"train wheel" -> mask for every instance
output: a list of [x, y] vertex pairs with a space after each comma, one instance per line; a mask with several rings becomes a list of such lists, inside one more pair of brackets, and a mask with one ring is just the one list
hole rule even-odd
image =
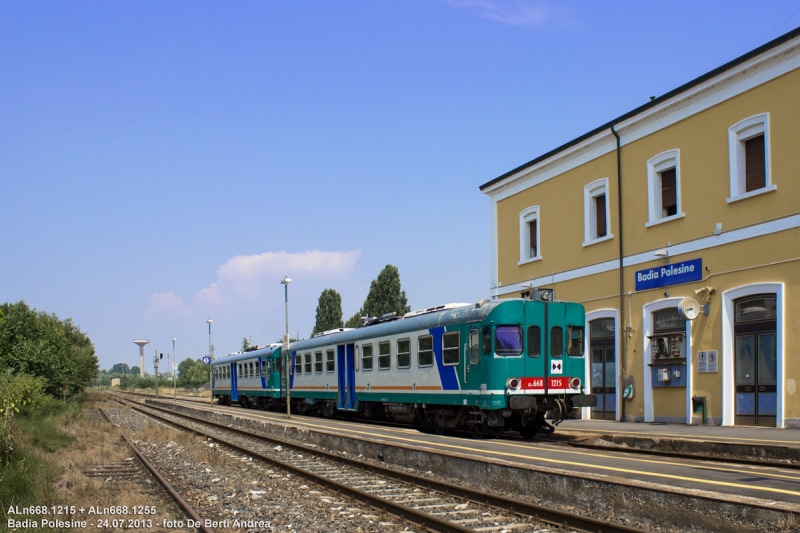
[[473, 439], [482, 439], [486, 437], [488, 433], [488, 428], [483, 424], [472, 424], [469, 428], [469, 433]]

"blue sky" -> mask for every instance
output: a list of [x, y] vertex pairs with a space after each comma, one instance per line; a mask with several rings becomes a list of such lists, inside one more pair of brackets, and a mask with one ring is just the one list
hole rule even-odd
[[103, 368], [118, 362], [139, 363], [134, 338], [150, 338], [146, 353], [169, 352], [176, 336], [178, 359], [202, 356], [208, 348], [207, 318], [213, 318], [217, 353], [235, 352], [244, 336], [259, 344], [277, 341], [285, 328], [281, 277], [290, 275], [290, 329], [307, 338], [313, 326], [317, 297], [328, 286], [342, 293], [345, 319], [357, 311], [377, 273], [388, 263], [398, 265], [411, 308], [484, 298], [489, 291], [488, 202], [479, 185], [800, 25], [800, 2], [563, 2], [468, 0], [302, 2], [0, 2], [0, 178], [3, 212], [0, 301], [25, 300], [31, 307], [72, 318], [93, 339]]

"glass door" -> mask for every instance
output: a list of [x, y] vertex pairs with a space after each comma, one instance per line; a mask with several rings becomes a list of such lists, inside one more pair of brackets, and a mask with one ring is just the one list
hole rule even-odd
[[616, 377], [615, 354], [615, 338], [614, 319], [601, 319], [590, 322], [591, 382], [591, 392], [598, 398], [592, 409], [592, 419], [614, 420], [616, 416]]
[[776, 351], [776, 320], [775, 295], [760, 295], [735, 301], [735, 316], [734, 333], [735, 337], [734, 356], [736, 386], [735, 425], [745, 425], [775, 427], [777, 410]]

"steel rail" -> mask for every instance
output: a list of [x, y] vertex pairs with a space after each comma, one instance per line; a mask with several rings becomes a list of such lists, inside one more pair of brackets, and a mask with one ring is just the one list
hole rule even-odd
[[[536, 438], [534, 442], [556, 444], [570, 447], [600, 451], [607, 451], [654, 456], [658, 456], [679, 459], [709, 462], [722, 462], [752, 466], [784, 468], [790, 470], [800, 470], [800, 463], [793, 463], [767, 460], [751, 459], [718, 455], [695, 455], [678, 452], [662, 451], [639, 448], [625, 448], [618, 446], [612, 446], [571, 442], [557, 436], [553, 438]], [[178, 400], [195, 403], [206, 403], [199, 400], [183, 397]], [[141, 393], [126, 393], [155, 399], [155, 396]], [[749, 445], [736, 442], [725, 442], [721, 444], [728, 444], [736, 446], [747, 446]], [[362, 422], [373, 423], [381, 426], [394, 425], [374, 422], [366, 420]], [[398, 424], [397, 427], [410, 427], [418, 429], [420, 427]], [[707, 442], [700, 439], [694, 439], [700, 442]], [[593, 435], [603, 435], [586, 432]], [[715, 442], [711, 444], [720, 444]]]
[[[135, 454], [139, 459], [179, 505], [196, 523], [201, 524], [196, 528], [205, 533], [215, 533], [214, 529], [210, 527], [206, 527], [202, 518], [195, 510], [167, 480], [163, 476], [155, 466], [144, 456], [127, 436], [121, 430], [120, 434], [125, 441], [131, 448]], [[114, 424], [101, 407], [100, 411], [112, 425]]]
[[[382, 466], [369, 464], [318, 449], [253, 433], [242, 429], [227, 426], [182, 413], [179, 413], [147, 404], [147, 408], [152, 409], [257, 439], [282, 444], [300, 450], [308, 454], [321, 455], [330, 460], [400, 481], [427, 488], [467, 500], [488, 505], [524, 516], [530, 517], [555, 526], [566, 526], [576, 530], [597, 533], [641, 533], [643, 530], [588, 517], [584, 517], [574, 514], [523, 501], [473, 490], [449, 483], [434, 480]], [[145, 411], [131, 401], [131, 408], [240, 450], [251, 455], [259, 455], [253, 451], [152, 413]], [[397, 506], [392, 502], [369, 495], [368, 496], [380, 500], [382, 505]], [[474, 531], [457, 525], [458, 529], [452, 529], [449, 531]], [[416, 516], [430, 517], [408, 508]], [[267, 457], [266, 461], [283, 463]], [[283, 468], [298, 469], [290, 464]], [[326, 483], [340, 484], [325, 479]], [[348, 487], [349, 491], [362, 492]], [[454, 525], [445, 522], [448, 528]], [[316, 480], [317, 476], [310, 474]], [[412, 522], [417, 521], [405, 518]]]

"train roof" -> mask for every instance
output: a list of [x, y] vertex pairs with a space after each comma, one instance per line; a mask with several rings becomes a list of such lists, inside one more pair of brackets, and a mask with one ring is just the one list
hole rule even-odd
[[277, 344], [271, 344], [259, 349], [242, 352], [237, 352], [214, 360], [212, 365], [223, 364], [245, 360], [250, 360], [259, 357], [267, 357], [271, 356], [273, 352], [281, 347], [283, 345], [275, 343]]
[[406, 314], [404, 317], [397, 317], [393, 320], [364, 327], [291, 343], [291, 351], [312, 349], [333, 344], [345, 344], [378, 337], [394, 335], [416, 330], [427, 329], [465, 322], [476, 322], [485, 319], [493, 309], [511, 299], [497, 300], [484, 299], [474, 304], [448, 304], [441, 306], [436, 306]]

